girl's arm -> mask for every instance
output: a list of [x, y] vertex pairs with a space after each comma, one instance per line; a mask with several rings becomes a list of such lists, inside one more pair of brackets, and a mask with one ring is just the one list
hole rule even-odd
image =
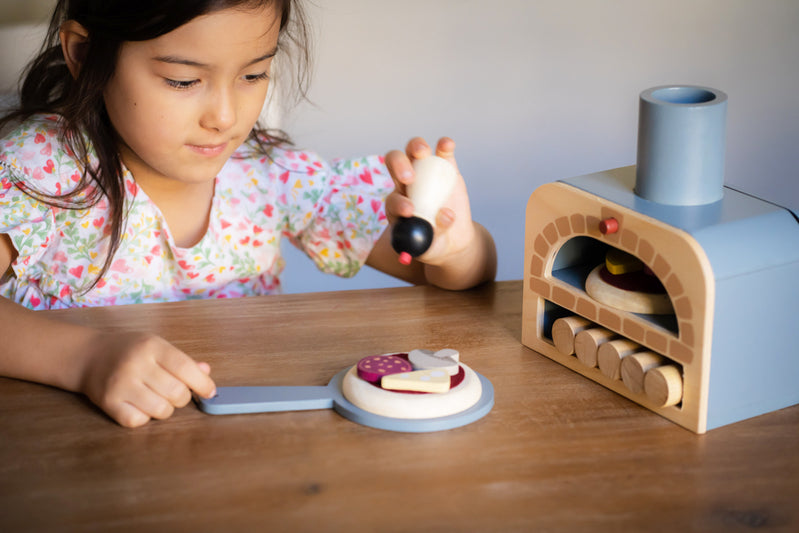
[[[458, 173], [458, 179], [453, 192], [438, 214], [436, 221], [436, 234], [430, 249], [407, 266], [400, 264], [391, 245], [390, 227], [381, 236], [367, 260], [367, 264], [383, 272], [416, 284], [430, 283], [443, 288], [454, 290], [466, 289], [495, 278], [497, 262], [495, 244], [489, 232], [483, 227], [472, 220], [467, 190], [462, 176]], [[405, 153], [393, 151], [386, 155], [386, 164], [395, 184], [395, 190], [386, 198], [386, 211], [390, 221], [399, 216], [407, 217], [413, 214], [413, 204], [405, 195], [405, 187], [413, 181], [414, 175], [411, 161], [429, 156], [432, 152], [428, 144], [421, 138], [415, 138], [408, 143]], [[454, 142], [448, 138], [442, 138], [437, 145], [435, 154], [446, 159], [458, 169], [454, 156]]]
[[[208, 364], [196, 362], [161, 338], [153, 335], [134, 333], [127, 334], [111, 333], [50, 319], [44, 312], [34, 312], [0, 296], [0, 321], [6, 334], [0, 338], [0, 375], [54, 386], [70, 391], [83, 393], [121, 425], [131, 427], [142, 425], [152, 418], [161, 419], [169, 417], [176, 407], [184, 406], [191, 400], [191, 391], [208, 398], [215, 394], [215, 386], [209, 375]], [[0, 272], [6, 272], [15, 256], [15, 251], [7, 235], [0, 233]]]

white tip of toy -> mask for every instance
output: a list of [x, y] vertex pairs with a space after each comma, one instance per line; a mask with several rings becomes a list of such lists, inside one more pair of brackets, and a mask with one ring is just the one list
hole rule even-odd
[[451, 376], [457, 374], [459, 370], [459, 353], [455, 350], [447, 349], [434, 352], [430, 350], [420, 349], [415, 349], [408, 354], [408, 358], [413, 367], [418, 370], [433, 369], [441, 369], [445, 371]]

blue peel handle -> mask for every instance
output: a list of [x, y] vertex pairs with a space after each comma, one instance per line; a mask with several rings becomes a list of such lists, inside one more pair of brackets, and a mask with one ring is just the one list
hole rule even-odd
[[309, 410], [333, 408], [333, 398], [329, 386], [246, 386], [244, 387], [218, 387], [216, 396], [209, 399], [197, 398], [198, 407], [206, 413], [214, 415]]

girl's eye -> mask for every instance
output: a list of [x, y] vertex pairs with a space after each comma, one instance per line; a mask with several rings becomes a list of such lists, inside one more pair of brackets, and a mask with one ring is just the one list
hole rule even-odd
[[267, 80], [269, 77], [267, 72], [263, 72], [258, 74], [245, 75], [244, 77], [245, 81], [253, 83], [264, 80]]
[[185, 81], [181, 80], [176, 80], [165, 78], [165, 81], [168, 85], [177, 89], [188, 89], [199, 83], [198, 79]]

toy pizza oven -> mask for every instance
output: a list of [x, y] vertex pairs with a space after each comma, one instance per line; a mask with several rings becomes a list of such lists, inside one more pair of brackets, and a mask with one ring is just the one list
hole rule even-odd
[[724, 136], [727, 96], [719, 90], [692, 86], [666, 86], [645, 90], [640, 97], [637, 165], [564, 180], [542, 186], [531, 195], [526, 211], [522, 343], [538, 352], [696, 433], [799, 403], [799, 359], [795, 339], [799, 327], [799, 223], [795, 212], [724, 186]]

